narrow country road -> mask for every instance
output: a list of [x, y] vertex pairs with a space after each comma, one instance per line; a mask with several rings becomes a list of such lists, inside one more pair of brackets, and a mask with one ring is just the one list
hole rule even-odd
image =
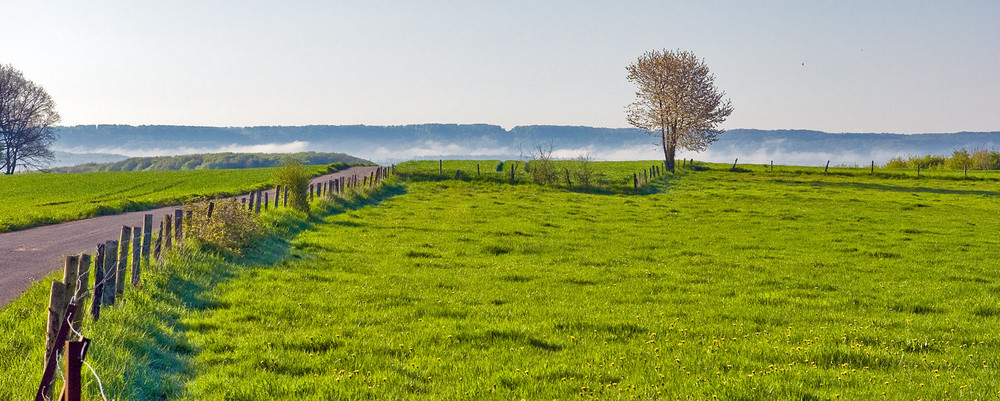
[[[0, 234], [0, 307], [6, 305], [26, 290], [32, 283], [53, 272], [62, 268], [63, 255], [70, 255], [82, 252], [92, 253], [96, 251], [97, 244], [118, 239], [122, 225], [142, 226], [143, 214], [153, 214], [154, 218], [153, 226], [158, 227], [165, 214], [172, 213], [179, 206], [170, 206], [157, 209], [97, 217]], [[359, 180], [375, 171], [378, 167], [353, 167], [342, 171], [312, 179], [313, 183], [327, 182], [334, 179], [356, 175]], [[272, 188], [267, 196], [273, 201], [275, 192]]]

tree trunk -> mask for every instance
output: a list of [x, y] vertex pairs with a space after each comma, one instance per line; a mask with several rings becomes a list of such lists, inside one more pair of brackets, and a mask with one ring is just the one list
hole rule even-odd
[[661, 144], [664, 152], [665, 158], [665, 169], [673, 173], [675, 172], [675, 165], [676, 143], [675, 143], [667, 138], [666, 130], [663, 128], [661, 128]]

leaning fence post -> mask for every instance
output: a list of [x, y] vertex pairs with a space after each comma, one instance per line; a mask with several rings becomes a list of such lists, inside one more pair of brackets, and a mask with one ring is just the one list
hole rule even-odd
[[252, 211], [254, 207], [255, 197], [255, 191], [251, 191], [249, 194], [248, 209]]
[[152, 238], [153, 214], [144, 214], [143, 229], [142, 231], [143, 235], [141, 253], [142, 261], [148, 266], [150, 262], [151, 244]]
[[132, 235], [132, 228], [124, 225], [121, 230], [121, 234], [119, 244], [118, 259], [116, 273], [116, 294], [121, 295], [124, 290], [126, 272], [126, 268], [128, 267], [130, 243]]
[[[51, 393], [51, 387], [54, 382], [58, 361], [56, 357], [61, 349], [53, 346], [50, 353], [46, 354], [47, 358], [45, 362], [43, 375], [35, 397], [35, 401], [42, 401], [50, 397]], [[70, 330], [68, 320], [70, 320], [75, 313], [76, 309], [76, 305], [69, 305], [65, 307], [65, 315], [60, 319], [60, 323], [56, 331], [54, 344], [63, 344]]]
[[105, 244], [98, 244], [94, 265], [94, 287], [91, 298], [90, 310], [93, 320], [96, 321], [99, 319], [100, 309], [103, 297], [104, 279], [104, 264]]
[[829, 172], [828, 171], [829, 166], [830, 162], [830, 160], [828, 160], [825, 167], [824, 172], [825, 173]]

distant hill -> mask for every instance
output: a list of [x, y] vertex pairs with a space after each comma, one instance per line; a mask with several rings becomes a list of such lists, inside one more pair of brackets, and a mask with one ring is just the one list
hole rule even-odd
[[74, 153], [58, 151], [54, 151], [55, 160], [49, 164], [52, 167], [60, 167], [71, 166], [88, 163], [108, 163], [115, 162], [127, 159], [128, 156], [118, 154], [98, 153]]
[[[83, 152], [162, 154], [211, 153], [241, 149], [266, 152], [288, 151], [342, 152], [383, 163], [414, 159], [457, 158], [517, 158], [537, 144], [552, 144], [556, 156], [566, 158], [588, 152], [595, 159], [617, 160], [662, 159], [662, 151], [657, 148], [655, 139], [631, 128], [605, 128], [566, 126], [519, 126], [508, 130], [496, 125], [480, 124], [420, 124], [397, 126], [372, 126], [360, 125], [338, 126], [323, 125], [292, 127], [284, 126], [230, 127], [93, 125], [58, 128], [60, 139], [55, 146], [61, 151]], [[818, 165], [830, 160], [834, 164], [866, 164], [873, 160], [881, 164], [893, 157], [914, 154], [946, 155], [959, 148], [1000, 148], [1000, 132], [907, 135], [880, 133], [829, 133], [805, 130], [769, 130], [735, 129], [724, 132], [704, 153], [682, 153], [677, 157], [690, 157], [710, 161], [731, 161], [738, 157], [741, 162]]]
[[308, 165], [325, 165], [340, 162], [351, 164], [356, 163], [368, 164], [372, 162], [342, 153], [330, 153], [303, 152], [290, 154], [242, 153], [223, 153], [149, 157], [136, 157], [110, 163], [90, 163], [67, 167], [50, 168], [50, 172], [69, 173], [118, 171], [190, 170], [203, 169], [229, 169], [271, 167], [280, 165], [289, 158], [297, 159]]

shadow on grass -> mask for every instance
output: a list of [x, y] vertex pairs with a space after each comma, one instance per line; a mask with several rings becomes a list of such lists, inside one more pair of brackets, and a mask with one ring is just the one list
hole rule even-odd
[[406, 192], [400, 185], [388, 185], [384, 187], [366, 190], [364, 194], [316, 202], [312, 213], [307, 215], [289, 210], [278, 212], [277, 224], [271, 234], [259, 238], [246, 248], [243, 255], [213, 253], [191, 242], [190, 248], [168, 254], [166, 265], [152, 266], [144, 283], [149, 296], [124, 297], [122, 303], [134, 303], [133, 311], [103, 316], [101, 323], [107, 325], [103, 333], [119, 332], [118, 326], [129, 326], [136, 330], [135, 334], [121, 339], [123, 349], [111, 357], [113, 366], [125, 366], [121, 379], [124, 387], [121, 393], [125, 399], [170, 399], [183, 397], [184, 385], [194, 374], [191, 363], [198, 350], [188, 341], [185, 333], [191, 330], [215, 330], [213, 322], [198, 321], [196, 312], [229, 307], [226, 303], [213, 297], [212, 290], [219, 285], [259, 267], [274, 265], [288, 256], [292, 247], [290, 239], [317, 224], [324, 224], [323, 217], [377, 204], [396, 195]]

